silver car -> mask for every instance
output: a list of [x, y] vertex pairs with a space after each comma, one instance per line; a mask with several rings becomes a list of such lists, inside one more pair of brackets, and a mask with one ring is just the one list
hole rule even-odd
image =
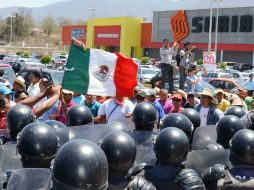
[[155, 70], [151, 68], [143, 67], [139, 67], [138, 70], [137, 78], [140, 83], [150, 83], [152, 78], [157, 74]]

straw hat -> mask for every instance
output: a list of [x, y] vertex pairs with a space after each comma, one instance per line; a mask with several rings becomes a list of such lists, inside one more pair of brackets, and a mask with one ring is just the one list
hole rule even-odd
[[22, 86], [25, 90], [26, 89], [25, 80], [22, 76], [18, 76], [14, 81], [15, 82]]
[[225, 94], [225, 92], [221, 89], [217, 89], [216, 92], [216, 94], [220, 93]]
[[212, 103], [214, 104], [218, 104], [218, 101], [214, 96], [212, 91], [208, 89], [204, 89], [201, 93], [198, 93], [201, 97], [202, 95], [206, 96], [210, 96], [208, 97], [212, 98]]
[[62, 93], [64, 94], [68, 94], [73, 96], [74, 94], [74, 92], [72, 91], [70, 91], [66, 89], [62, 89]]
[[234, 99], [231, 105], [232, 106], [239, 106], [243, 107], [243, 103], [241, 99], [239, 98], [235, 99]]

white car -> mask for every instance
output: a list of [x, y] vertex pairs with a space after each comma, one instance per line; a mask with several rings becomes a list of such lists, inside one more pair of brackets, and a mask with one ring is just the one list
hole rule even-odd
[[67, 62], [67, 56], [61, 55], [58, 56], [54, 58], [53, 57], [52, 63], [55, 64], [66, 64]]
[[138, 70], [137, 78], [140, 83], [150, 83], [152, 78], [157, 74], [155, 70], [150, 68], [144, 67], [139, 67]]
[[252, 73], [248, 73], [238, 72], [236, 73], [232, 73], [233, 78], [245, 80], [243, 81], [247, 81], [249, 79], [249, 75]]
[[157, 67], [153, 65], [140, 65], [140, 67], [153, 69], [157, 72], [155, 73], [159, 73], [161, 70]]

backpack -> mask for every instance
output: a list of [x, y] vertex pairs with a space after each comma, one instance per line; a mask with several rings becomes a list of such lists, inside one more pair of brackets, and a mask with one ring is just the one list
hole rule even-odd
[[218, 181], [217, 186], [217, 190], [254, 190], [254, 179], [246, 180], [240, 180], [236, 179], [230, 174], [228, 170], [226, 170], [226, 174], [225, 178], [222, 179]]
[[175, 58], [176, 58], [177, 65], [179, 68], [180, 64], [182, 58], [180, 54], [180, 51], [182, 50], [178, 50]]

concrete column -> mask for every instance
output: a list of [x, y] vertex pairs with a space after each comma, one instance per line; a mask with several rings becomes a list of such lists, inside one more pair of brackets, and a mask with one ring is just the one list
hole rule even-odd
[[221, 50], [220, 58], [220, 62], [224, 61], [223, 60], [223, 50]]
[[253, 57], [252, 64], [254, 67], [254, 53], [253, 51]]

